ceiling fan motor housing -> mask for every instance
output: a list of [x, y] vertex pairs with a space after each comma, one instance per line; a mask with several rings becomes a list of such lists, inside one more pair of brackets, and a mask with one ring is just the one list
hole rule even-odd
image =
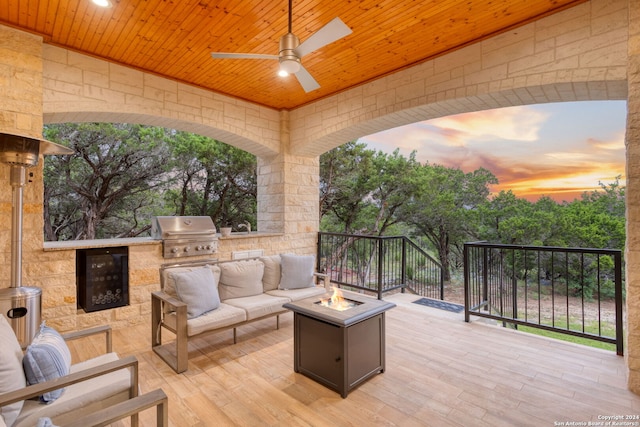
[[300, 44], [299, 37], [290, 32], [281, 37], [279, 44], [279, 62], [281, 66], [281, 69], [290, 74], [298, 72], [300, 68], [300, 59], [294, 51]]

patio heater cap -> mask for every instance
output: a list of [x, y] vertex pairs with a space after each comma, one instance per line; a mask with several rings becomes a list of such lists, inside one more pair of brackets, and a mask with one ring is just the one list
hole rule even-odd
[[37, 166], [39, 154], [48, 155], [68, 155], [73, 154], [73, 150], [47, 140], [16, 134], [0, 132], [0, 163], [28, 167]]

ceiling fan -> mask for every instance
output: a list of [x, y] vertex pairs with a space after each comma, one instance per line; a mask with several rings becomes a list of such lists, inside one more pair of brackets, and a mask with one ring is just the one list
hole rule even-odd
[[289, 0], [288, 27], [288, 33], [284, 35], [280, 38], [278, 55], [260, 54], [212, 52], [212, 57], [218, 59], [277, 59], [280, 64], [279, 74], [285, 76], [289, 74], [294, 74], [298, 81], [306, 92], [310, 92], [319, 88], [319, 84], [301, 64], [301, 58], [305, 55], [323, 47], [346, 36], [352, 32], [350, 28], [344, 24], [340, 18], [336, 17], [313, 34], [301, 44], [299, 38], [292, 33], [292, 0]]

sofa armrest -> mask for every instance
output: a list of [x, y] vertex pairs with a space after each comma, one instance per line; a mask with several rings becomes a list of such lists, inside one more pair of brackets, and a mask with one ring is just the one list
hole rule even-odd
[[138, 361], [135, 356], [129, 356], [124, 358], [98, 366], [70, 374], [48, 381], [38, 384], [32, 385], [0, 395], [0, 406], [10, 405], [9, 404], [36, 397], [48, 392], [65, 387], [120, 370], [130, 368], [131, 374], [131, 397], [137, 396], [138, 390]]
[[65, 341], [70, 341], [102, 333], [106, 334], [105, 335], [105, 347], [106, 353], [112, 353], [112, 328], [108, 325], [104, 325], [96, 327], [73, 332], [61, 334]]
[[64, 427], [106, 426], [117, 421], [153, 407], [157, 407], [156, 424], [159, 427], [163, 427], [168, 426], [168, 398], [162, 389], [157, 389], [109, 407], [79, 419], [70, 424], [65, 424]]
[[328, 274], [316, 272], [314, 272], [314, 276], [315, 276], [317, 280], [321, 280], [325, 289], [328, 291], [332, 290], [331, 289], [329, 278]]
[[187, 304], [178, 299], [170, 295], [163, 291], [152, 291], [152, 297], [158, 300], [164, 304], [168, 304], [173, 310], [177, 310], [178, 308], [184, 306], [185, 308]]

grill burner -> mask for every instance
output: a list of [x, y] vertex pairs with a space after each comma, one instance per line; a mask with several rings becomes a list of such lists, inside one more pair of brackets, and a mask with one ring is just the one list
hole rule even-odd
[[284, 307], [294, 312], [294, 370], [336, 391], [345, 399], [350, 391], [371, 377], [385, 371], [385, 311], [394, 308], [396, 304], [349, 292], [349, 297], [345, 299], [354, 303], [351, 307], [341, 311], [336, 310], [329, 305], [323, 305], [314, 297], [283, 304]]
[[163, 240], [163, 258], [174, 258], [205, 255], [210, 255], [217, 251], [218, 243], [218, 239], [216, 235], [216, 229], [210, 216], [158, 216], [153, 219], [151, 234], [153, 239]]

